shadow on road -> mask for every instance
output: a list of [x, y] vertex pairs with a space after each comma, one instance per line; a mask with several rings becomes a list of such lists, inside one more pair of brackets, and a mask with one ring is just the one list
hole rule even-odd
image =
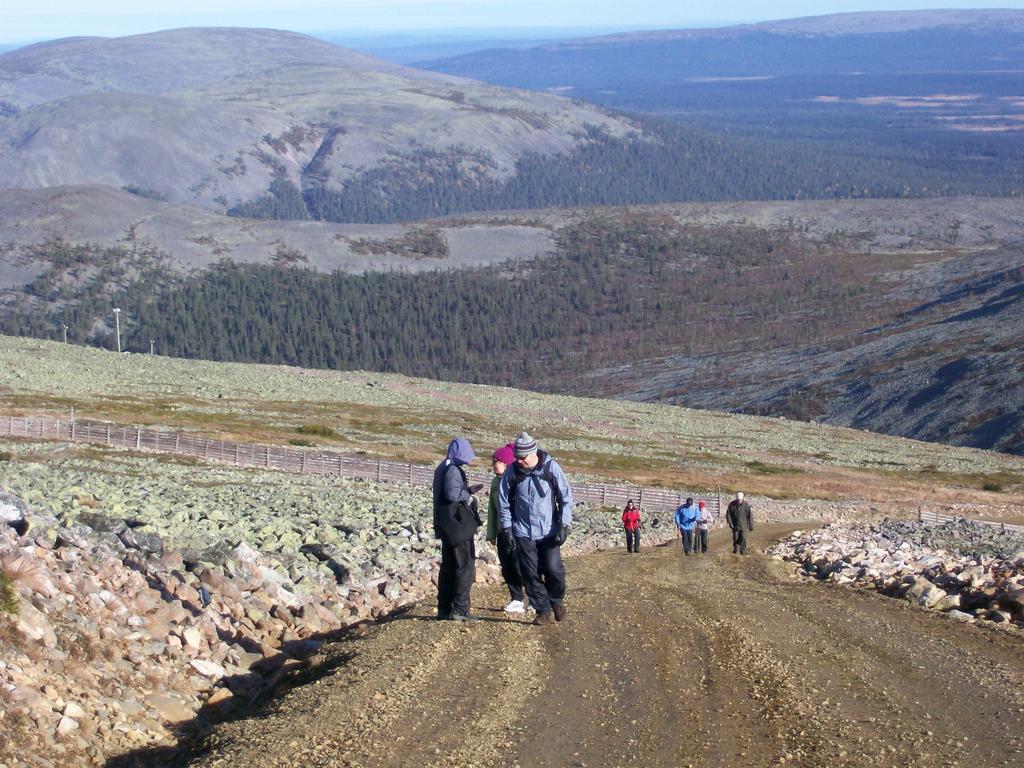
[[[288, 690], [313, 683], [345, 667], [356, 655], [356, 648], [366, 627], [384, 624], [398, 620], [437, 620], [432, 618], [407, 615], [415, 606], [405, 606], [375, 620], [369, 619], [345, 628], [282, 644], [280, 653], [257, 663], [249, 673], [224, 677], [221, 684], [234, 694], [228, 701], [204, 705], [191, 720], [169, 727], [177, 740], [176, 744], [140, 748], [106, 759], [105, 768], [174, 768], [187, 765], [206, 751], [205, 738], [217, 725], [237, 720], [258, 720], [271, 716], [276, 703]], [[313, 660], [327, 644], [335, 646], [327, 657]]]

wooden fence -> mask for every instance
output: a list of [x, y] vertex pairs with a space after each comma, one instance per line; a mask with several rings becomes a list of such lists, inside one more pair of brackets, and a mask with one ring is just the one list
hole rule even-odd
[[[0, 416], [0, 437], [6, 437], [96, 443], [114, 447], [189, 455], [229, 464], [298, 473], [326, 475], [427, 487], [432, 483], [434, 467], [355, 456], [334, 452], [264, 444], [250, 444], [208, 439], [194, 434], [81, 420], [26, 417]], [[647, 512], [673, 512], [688, 496], [704, 500], [713, 515], [718, 518], [722, 507], [720, 492], [707, 493], [659, 488], [585, 483], [572, 483], [574, 501], [621, 509], [632, 498]], [[474, 482], [487, 481], [486, 477], [473, 477]]]
[[1018, 534], [1024, 534], [1024, 526], [964, 517], [963, 516], [941, 513], [934, 511], [925, 511], [923, 508], [919, 510], [919, 520], [924, 523], [933, 524], [939, 524], [964, 520], [973, 524], [983, 525], [998, 528], [1003, 531]]

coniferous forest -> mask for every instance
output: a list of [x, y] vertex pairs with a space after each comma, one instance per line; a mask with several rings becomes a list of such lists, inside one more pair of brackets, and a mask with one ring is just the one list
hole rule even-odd
[[[266, 194], [229, 210], [230, 215], [270, 219], [317, 219], [335, 222], [381, 223], [413, 220], [473, 211], [541, 208], [565, 206], [640, 204], [680, 201], [929, 197], [956, 195], [1015, 196], [1024, 191], [1024, 157], [1018, 137], [968, 134], [913, 127], [904, 143], [893, 143], [892, 131], [870, 123], [845, 137], [811, 138], [748, 136], [717, 131], [711, 126], [682, 125], [649, 118], [635, 118], [644, 129], [643, 137], [614, 137], [590, 127], [585, 142], [572, 152], [552, 156], [529, 153], [518, 159], [514, 176], [499, 180], [482, 172], [493, 163], [486, 153], [459, 148], [444, 152], [428, 150], [393, 157], [389, 162], [346, 181], [341, 189], [328, 188], [312, 180], [304, 191], [280, 175]], [[880, 131], [888, 135], [888, 146], [876, 143]]]
[[110, 335], [88, 336], [86, 331], [113, 306], [127, 307], [121, 326], [126, 350], [149, 351], [150, 340], [161, 354], [219, 360], [276, 363], [324, 368], [393, 371], [434, 378], [526, 386], [538, 389], [569, 390], [580, 376], [599, 368], [671, 351], [685, 353], [724, 351], [755, 338], [766, 346], [828, 339], [875, 310], [868, 289], [874, 265], [869, 257], [855, 263], [832, 258], [786, 236], [753, 229], [711, 230], [677, 225], [640, 214], [624, 220], [592, 218], [559, 230], [557, 255], [495, 268], [418, 273], [323, 274], [296, 264], [242, 265], [227, 261], [187, 278], [151, 266], [134, 281], [110, 270], [132, 260], [122, 249], [91, 250], [52, 242], [49, 247], [66, 249], [62, 264], [89, 263], [102, 278], [70, 290], [51, 274], [33, 285], [35, 297], [61, 298], [62, 308], [45, 311], [42, 303], [0, 317], [0, 332], [59, 338], [61, 325], [72, 327], [71, 340], [113, 345]]

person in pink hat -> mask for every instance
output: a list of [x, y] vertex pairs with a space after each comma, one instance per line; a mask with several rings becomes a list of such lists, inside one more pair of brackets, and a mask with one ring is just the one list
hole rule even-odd
[[502, 574], [510, 593], [510, 601], [503, 609], [509, 613], [524, 613], [526, 609], [524, 586], [518, 563], [518, 558], [514, 537], [505, 537], [509, 540], [503, 543], [499, 538], [499, 525], [497, 504], [498, 490], [504, 472], [515, 460], [513, 443], [509, 443], [494, 451], [492, 458], [492, 469], [494, 476], [491, 483], [488, 510], [486, 537], [491, 544], [496, 546]]

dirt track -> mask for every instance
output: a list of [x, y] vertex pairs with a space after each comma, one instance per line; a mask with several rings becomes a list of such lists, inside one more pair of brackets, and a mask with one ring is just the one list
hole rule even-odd
[[[568, 622], [537, 628], [499, 612], [508, 595], [502, 588], [474, 589], [474, 612], [485, 619], [472, 627], [433, 620], [430, 605], [331, 645], [300, 685], [248, 719], [223, 724], [207, 738], [191, 766], [523, 766], [809, 766], [1024, 766], [1024, 638], [1004, 632], [965, 625], [889, 598], [790, 579], [782, 565], [755, 553], [741, 559], [728, 554], [727, 533], [714, 532], [708, 556], [684, 558], [678, 546], [647, 548], [638, 556], [615, 550], [569, 561]], [[796, 526], [764, 526], [754, 534], [759, 548]]]

